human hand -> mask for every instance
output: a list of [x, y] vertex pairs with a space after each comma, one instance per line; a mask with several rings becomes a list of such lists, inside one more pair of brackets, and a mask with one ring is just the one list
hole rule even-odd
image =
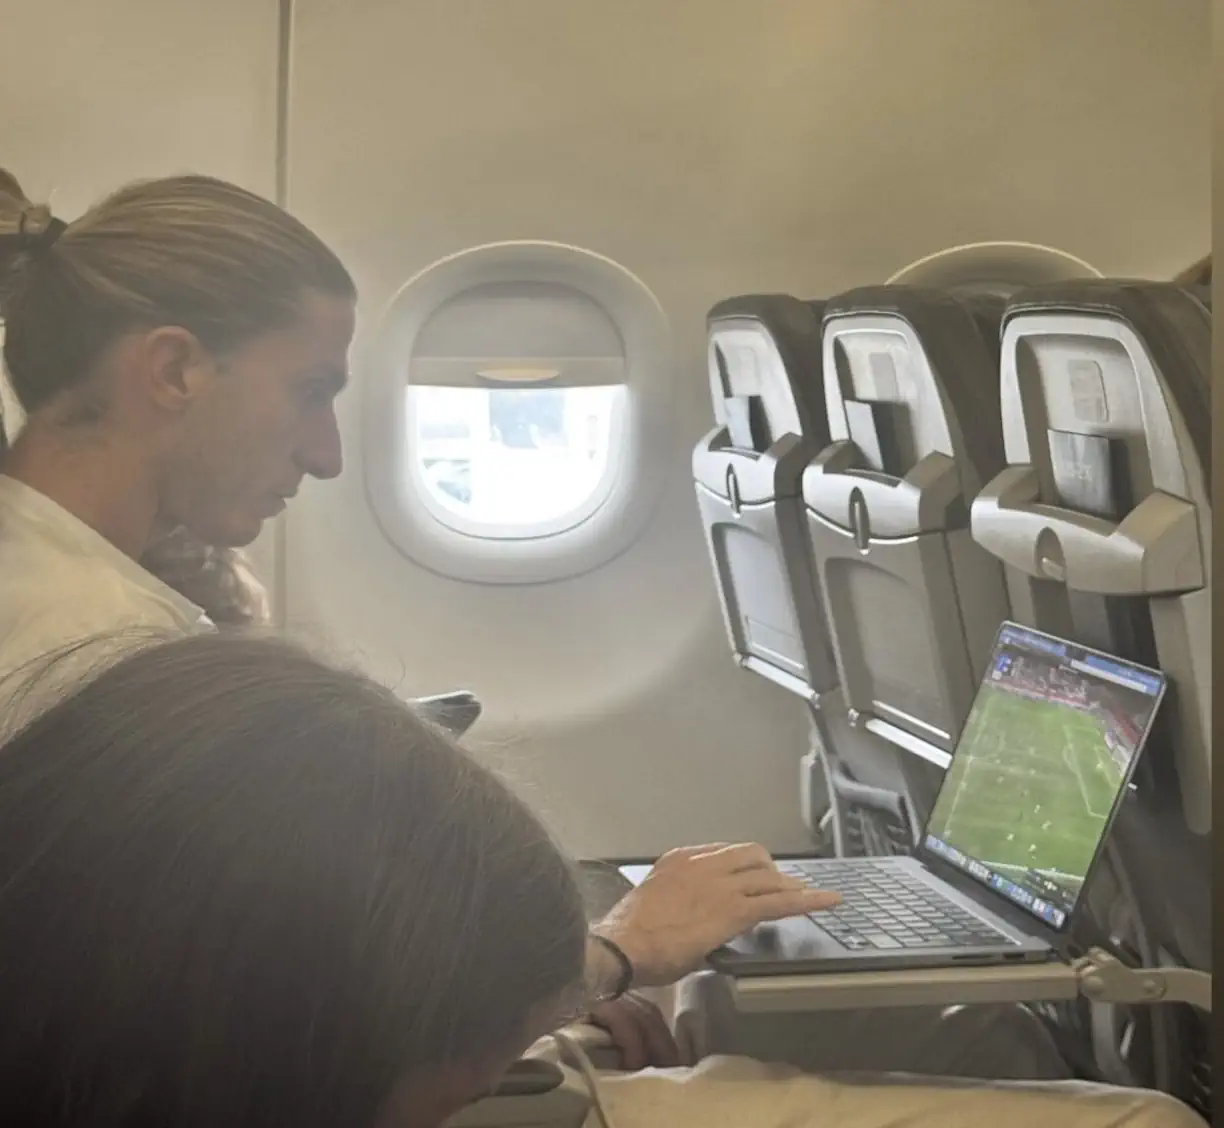
[[594, 1007], [589, 1017], [590, 1022], [608, 1034], [620, 1056], [620, 1068], [626, 1071], [635, 1072], [649, 1067], [668, 1068], [681, 1065], [681, 1055], [674, 1037], [662, 1013], [657, 1006], [637, 994], [631, 992], [618, 999], [600, 1004]]
[[640, 986], [669, 985], [700, 966], [711, 951], [761, 923], [824, 910], [841, 903], [837, 892], [813, 890], [799, 880], [780, 873], [766, 849], [756, 844], [718, 845], [680, 848], [663, 855], [640, 886], [627, 894], [593, 930], [613, 941], [627, 956], [635, 970], [634, 983]]

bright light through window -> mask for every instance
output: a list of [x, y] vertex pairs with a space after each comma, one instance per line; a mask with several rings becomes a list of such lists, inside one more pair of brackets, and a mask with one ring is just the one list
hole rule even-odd
[[628, 389], [623, 386], [503, 388], [409, 386], [406, 400], [415, 458], [412, 471], [423, 497], [437, 519], [460, 532], [477, 537], [511, 539], [554, 535], [591, 517], [607, 497], [616, 467], [611, 463]]

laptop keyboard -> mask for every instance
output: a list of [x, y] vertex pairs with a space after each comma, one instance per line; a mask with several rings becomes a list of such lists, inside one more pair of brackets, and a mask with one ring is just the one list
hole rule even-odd
[[1011, 945], [1014, 941], [979, 918], [940, 896], [938, 891], [911, 874], [889, 867], [821, 861], [817, 863], [779, 862], [780, 871], [803, 880], [811, 886], [838, 891], [844, 900], [838, 908], [814, 914], [813, 919], [848, 950], [888, 950]]

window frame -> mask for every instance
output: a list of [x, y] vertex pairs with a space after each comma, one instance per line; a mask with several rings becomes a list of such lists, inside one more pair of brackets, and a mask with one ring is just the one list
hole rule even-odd
[[[641, 280], [615, 261], [583, 248], [542, 241], [512, 241], [471, 248], [439, 260], [412, 277], [391, 299], [370, 341], [363, 379], [362, 453], [367, 496], [382, 533], [401, 554], [431, 572], [460, 581], [485, 584], [532, 584], [566, 579], [599, 568], [631, 547], [645, 530], [665, 488], [669, 470], [667, 439], [671, 431], [674, 402], [669, 326], [659, 302]], [[484, 536], [455, 527], [460, 522], [440, 518], [418, 479], [414, 428], [409, 426], [407, 408], [410, 364], [418, 336], [441, 306], [468, 290], [490, 283], [520, 284], [538, 282], [571, 287], [601, 307], [618, 330], [624, 347], [624, 405], [613, 417], [616, 434], [608, 452], [607, 481], [590, 503], [562, 519], [522, 537]], [[539, 387], [599, 385], [598, 379], [533, 385]]]

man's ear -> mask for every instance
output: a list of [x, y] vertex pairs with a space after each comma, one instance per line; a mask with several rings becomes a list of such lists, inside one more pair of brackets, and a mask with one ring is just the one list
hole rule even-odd
[[147, 388], [158, 406], [176, 412], [184, 410], [199, 394], [216, 373], [216, 362], [194, 334], [180, 326], [162, 326], [147, 333], [142, 343], [142, 348]]

